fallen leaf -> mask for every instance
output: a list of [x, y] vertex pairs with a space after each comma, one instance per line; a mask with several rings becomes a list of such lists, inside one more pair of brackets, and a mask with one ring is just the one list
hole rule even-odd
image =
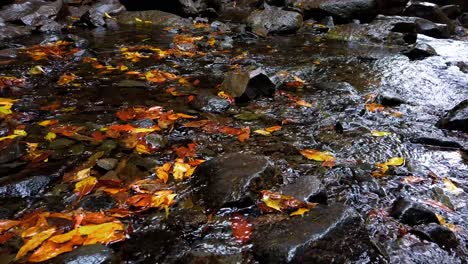
[[271, 134], [271, 132], [261, 129], [259, 130], [257, 130], [253, 131], [253, 133], [265, 136], [270, 136]]
[[463, 189], [460, 188], [455, 185], [450, 179], [446, 178], [443, 179], [443, 180], [445, 188], [443, 189], [451, 194], [458, 195], [464, 192]]
[[313, 106], [312, 104], [307, 102], [303, 100], [299, 100], [295, 102], [296, 104], [297, 105], [307, 107], [309, 108]]
[[45, 73], [44, 69], [39, 65], [35, 65], [37, 66], [32, 67], [29, 71], [30, 74], [33, 75], [41, 75]]
[[367, 110], [367, 111], [372, 112], [380, 112], [384, 110], [386, 108], [383, 105], [374, 103], [368, 103], [370, 104], [366, 104], [365, 106]]
[[54, 141], [52, 140], [56, 139], [57, 135], [56, 134], [52, 132], [48, 132], [46, 136], [43, 138], [46, 139], [48, 141]]
[[47, 241], [31, 255], [28, 261], [36, 263], [37, 262], [42, 262], [53, 258], [61, 254], [72, 251], [75, 246], [82, 245], [84, 240], [80, 235], [74, 235], [71, 240], [63, 244], [55, 243], [49, 240]]
[[61, 75], [57, 83], [58, 84], [61, 86], [67, 85], [74, 81], [77, 77], [75, 74], [71, 73], [66, 73], [62, 75]]
[[392, 134], [391, 132], [379, 131], [372, 131], [371, 134], [372, 136], [377, 137], [381, 137], [388, 136]]
[[0, 220], [0, 234], [22, 223], [21, 221], [13, 220]]
[[39, 233], [26, 242], [20, 249], [17, 254], [15, 258], [16, 260], [20, 259], [25, 256], [28, 252], [35, 249], [39, 246], [56, 232], [56, 228], [51, 228]]
[[234, 238], [241, 243], [245, 243], [249, 240], [252, 233], [252, 224], [248, 222], [246, 218], [243, 216], [239, 214], [235, 214], [231, 216], [230, 223], [233, 233]]
[[300, 151], [300, 153], [308, 159], [316, 161], [323, 161], [322, 166], [327, 167], [333, 167], [335, 164], [335, 157], [329, 152], [322, 152], [317, 150], [311, 149], [305, 149]]
[[76, 183], [75, 186], [74, 192], [81, 198], [88, 194], [93, 190], [97, 183], [97, 179], [94, 177], [90, 176]]
[[310, 211], [310, 209], [306, 208], [299, 208], [299, 209], [290, 214], [290, 216], [301, 216]]
[[267, 131], [271, 133], [278, 131], [282, 129], [282, 126], [271, 126], [273, 127], [269, 127], [265, 129]]

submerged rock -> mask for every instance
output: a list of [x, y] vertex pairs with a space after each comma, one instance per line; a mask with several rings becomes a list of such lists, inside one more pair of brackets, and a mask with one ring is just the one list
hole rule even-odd
[[174, 26], [192, 26], [189, 20], [173, 14], [155, 10], [149, 10], [147, 11], [125, 11], [116, 16], [117, 22], [121, 24], [132, 25], [139, 23], [136, 18], [142, 21], [147, 21], [154, 26], [161, 26], [165, 27]]
[[272, 81], [261, 69], [258, 69], [250, 72], [244, 71], [235, 71], [227, 72], [224, 80], [221, 86], [221, 90], [226, 92], [237, 99], [241, 101], [245, 101], [254, 99], [260, 96], [272, 96], [275, 90], [276, 86]]
[[465, 100], [461, 102], [447, 113], [445, 117], [444, 117], [437, 123], [438, 127], [451, 130], [457, 130], [462, 131], [466, 133], [468, 133], [468, 100]]
[[115, 263], [116, 258], [115, 258], [113, 250], [108, 247], [104, 245], [98, 244], [93, 245], [89, 245], [80, 247], [70, 252], [61, 255], [51, 262], [55, 264], [61, 263], [59, 264], [79, 264], [83, 263], [92, 264], [108, 264]]
[[201, 199], [202, 203], [209, 209], [219, 209], [224, 206], [248, 204], [252, 204], [259, 192], [280, 184], [281, 180], [280, 176], [276, 174], [273, 163], [266, 157], [240, 153], [230, 153], [214, 158], [198, 166], [192, 178], [193, 192], [196, 198]]
[[439, 222], [434, 212], [431, 211], [425, 207], [404, 197], [400, 197], [395, 200], [392, 207], [390, 211], [390, 215], [405, 224], [412, 225], [426, 224], [433, 223], [439, 223]]
[[271, 34], [292, 33], [296, 31], [301, 27], [303, 22], [302, 15], [296, 12], [283, 10], [280, 8], [267, 6], [264, 10], [259, 10], [255, 11], [246, 19], [248, 24], [254, 33], [261, 36], [265, 36]]
[[377, 14], [377, 3], [373, 0], [350, 0], [346, 1], [338, 0], [287, 0], [287, 4], [303, 11], [306, 18], [312, 17], [316, 19], [320, 19], [327, 16], [331, 16], [339, 22], [348, 22], [357, 19], [365, 21], [371, 21]]
[[106, 210], [114, 208], [116, 205], [116, 201], [110, 196], [103, 194], [101, 195], [90, 195], [85, 197], [80, 201], [79, 206], [85, 210], [93, 212], [98, 212], [102, 210]]
[[[320, 206], [313, 209], [302, 217], [294, 217], [273, 223], [256, 223], [252, 238], [253, 246], [253, 251], [257, 260], [261, 263], [346, 263], [356, 261], [371, 262], [376, 260], [378, 256], [370, 239], [362, 219], [354, 209], [346, 208], [338, 203], [328, 207]], [[366, 255], [365, 259], [361, 258]]]
[[230, 105], [229, 101], [218, 96], [213, 95], [208, 93], [201, 93], [196, 96], [195, 100], [191, 104], [194, 109], [204, 112], [217, 113], [222, 113], [229, 109]]

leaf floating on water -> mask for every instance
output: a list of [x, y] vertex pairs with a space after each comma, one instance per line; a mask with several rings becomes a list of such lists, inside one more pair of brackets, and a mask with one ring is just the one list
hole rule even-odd
[[271, 134], [271, 132], [261, 129], [259, 130], [257, 130], [253, 131], [253, 133], [265, 136], [270, 136]]
[[310, 108], [311, 106], [312, 108], [312, 104], [307, 102], [304, 100], [299, 100], [295, 102], [296, 104], [297, 105]]
[[316, 161], [323, 161], [322, 166], [327, 167], [331, 167], [335, 166], [335, 157], [329, 152], [322, 152], [317, 150], [311, 149], [305, 149], [300, 151], [301, 154], [308, 159]]
[[391, 132], [379, 131], [372, 131], [371, 134], [372, 136], [377, 137], [381, 137], [388, 136], [392, 134]]
[[278, 131], [282, 129], [282, 126], [271, 126], [273, 127], [269, 127], [265, 129], [267, 131], [271, 133]]
[[48, 132], [46, 136], [44, 138], [48, 141], [54, 141], [52, 140], [56, 139], [57, 135], [56, 134], [52, 132]]
[[372, 112], [380, 112], [384, 110], [386, 108], [383, 105], [374, 103], [368, 103], [370, 104], [366, 104], [365, 106], [367, 110], [367, 111]]
[[261, 201], [268, 207], [266, 209], [259, 208], [264, 212], [268, 212], [268, 208], [274, 209], [275, 210], [281, 212], [291, 213], [290, 216], [302, 215], [312, 208], [317, 205], [312, 203], [308, 203], [299, 200], [291, 196], [283, 195], [278, 193], [265, 190], [261, 191], [262, 195]]
[[57, 85], [63, 86], [67, 85], [74, 81], [77, 77], [75, 74], [71, 73], [66, 73], [62, 75], [61, 75], [57, 83], [59, 84]]

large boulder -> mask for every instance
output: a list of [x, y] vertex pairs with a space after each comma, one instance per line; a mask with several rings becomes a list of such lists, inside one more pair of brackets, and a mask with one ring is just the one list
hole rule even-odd
[[268, 221], [254, 223], [255, 228], [252, 235], [253, 251], [257, 261], [263, 263], [358, 263], [362, 256], [367, 256], [368, 262], [377, 261], [378, 256], [370, 239], [362, 219], [358, 213], [353, 209], [347, 208], [339, 204], [334, 204], [330, 206], [320, 206], [311, 210], [310, 212], [301, 217], [296, 217], [288, 218], [275, 222]]
[[11, 22], [21, 22], [26, 25], [34, 27], [47, 26], [55, 21], [59, 13], [63, 7], [63, 0], [52, 1], [34, 0], [32, 1], [17, 1], [10, 5], [4, 7], [0, 12], [0, 16], [4, 21]]
[[303, 11], [306, 18], [312, 17], [316, 19], [320, 19], [330, 15], [338, 22], [347, 22], [356, 19], [367, 21], [372, 20], [377, 14], [378, 8], [375, 0], [350, 0], [346, 1], [338, 0], [287, 0], [287, 4], [293, 7], [298, 8]]
[[211, 15], [215, 14], [220, 7], [220, 1], [216, 0], [160, 0], [156, 1], [134, 0], [119, 0], [128, 10], [132, 11], [155, 10], [159, 10], [176, 14], [186, 16], [194, 16], [202, 14], [207, 14]]
[[117, 0], [106, 0], [102, 1], [99, 1], [92, 5], [92, 7], [81, 17], [81, 21], [91, 26], [100, 27], [106, 24], [105, 18], [105, 14], [114, 15], [119, 13], [125, 10], [125, 7]]
[[193, 193], [196, 199], [200, 199], [206, 208], [216, 210], [226, 206], [252, 204], [261, 190], [269, 189], [274, 186], [279, 185], [282, 181], [281, 176], [278, 175], [272, 162], [266, 157], [240, 153], [230, 153], [214, 158], [198, 166], [192, 178]]
[[82, 263], [93, 264], [108, 264], [115, 263], [116, 259], [113, 250], [108, 247], [104, 245], [98, 244], [93, 245], [89, 245], [78, 248], [70, 252], [64, 254], [58, 257], [51, 262], [54, 264], [78, 264]]
[[452, 109], [439, 121], [437, 125], [441, 128], [452, 130], [457, 130], [462, 131], [466, 133], [468, 133], [468, 100], [464, 100]]
[[405, 16], [416, 17], [420, 17], [432, 21], [436, 23], [447, 24], [451, 24], [452, 22], [451, 21], [444, 13], [439, 7], [438, 5], [430, 3], [424, 2], [414, 2], [405, 9], [403, 13]]
[[269, 34], [274, 34], [289, 33], [297, 31], [301, 27], [303, 22], [302, 15], [296, 12], [283, 10], [281, 8], [268, 6], [263, 10], [258, 10], [253, 12], [247, 19], [247, 23], [255, 34], [265, 36]]

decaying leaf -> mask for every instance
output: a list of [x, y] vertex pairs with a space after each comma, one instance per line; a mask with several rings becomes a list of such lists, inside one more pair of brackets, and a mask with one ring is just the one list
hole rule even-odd
[[77, 77], [75, 74], [71, 73], [66, 73], [62, 75], [61, 75], [57, 83], [58, 85], [63, 86], [67, 85], [74, 81]]
[[[297, 199], [291, 196], [283, 195], [279, 193], [263, 190], [265, 191], [261, 191], [262, 196], [260, 201], [269, 208], [282, 212], [290, 213], [290, 216], [302, 215], [307, 212], [312, 208], [317, 205], [313, 203], [308, 203]], [[265, 212], [269, 211], [261, 208], [260, 209]]]

